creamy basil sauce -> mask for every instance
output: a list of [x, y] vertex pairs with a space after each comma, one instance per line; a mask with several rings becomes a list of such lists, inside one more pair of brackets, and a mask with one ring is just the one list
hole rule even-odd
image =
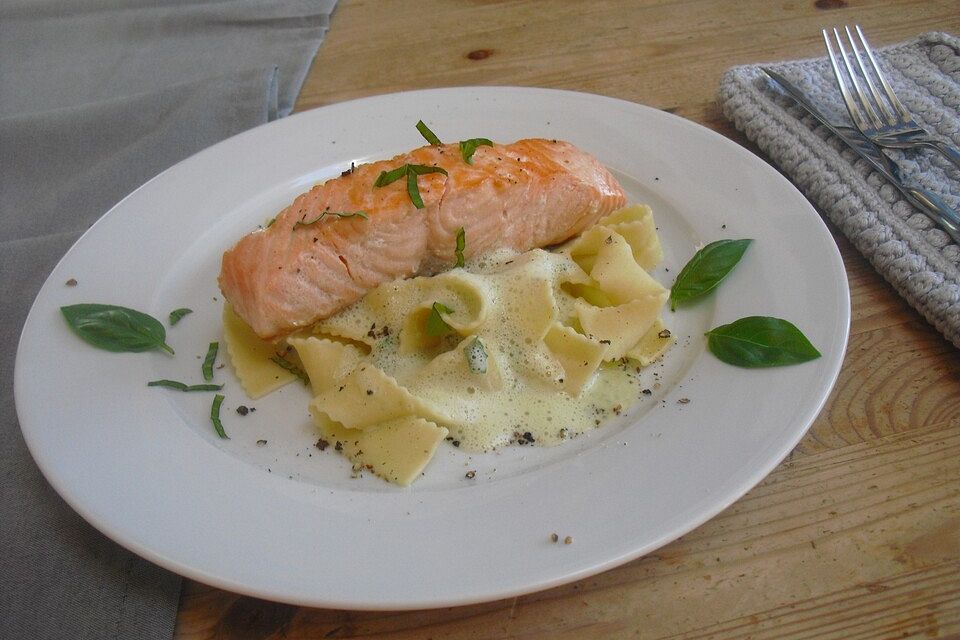
[[[634, 363], [604, 363], [576, 397], [561, 390], [564, 370], [543, 342], [542, 336], [555, 320], [567, 324], [573, 316], [573, 297], [559, 285], [583, 272], [567, 255], [536, 250], [519, 255], [501, 251], [469, 263], [465, 268], [429, 279], [419, 278], [398, 283], [361, 306], [346, 310], [339, 323], [355, 322], [357, 332], [372, 319], [370, 306], [375, 306], [378, 325], [396, 328], [374, 342], [368, 360], [391, 376], [425, 405], [426, 417], [449, 429], [449, 439], [462, 448], [483, 452], [509, 444], [555, 445], [595, 428], [635, 402], [640, 392]], [[441, 317], [451, 325], [452, 332], [438, 339], [416, 335], [416, 339], [430, 344], [412, 350], [410, 336], [417, 331], [408, 318], [427, 313], [432, 300], [454, 311]], [[469, 359], [475, 355], [474, 339], [479, 339], [486, 355], [486, 372], [479, 374]], [[469, 327], [465, 334], [453, 329]]]

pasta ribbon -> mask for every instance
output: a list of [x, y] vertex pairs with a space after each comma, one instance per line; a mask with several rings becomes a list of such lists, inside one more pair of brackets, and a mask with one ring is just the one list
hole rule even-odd
[[314, 413], [314, 420], [324, 438], [353, 462], [355, 470], [367, 469], [386, 480], [401, 486], [407, 486], [417, 478], [432, 458], [438, 446], [449, 433], [447, 429], [421, 418], [408, 416], [388, 421], [363, 430], [349, 429], [331, 420], [323, 414]]
[[581, 301], [577, 301], [578, 318], [585, 333], [595, 339], [608, 343], [604, 360], [613, 360], [625, 357], [627, 353], [647, 332], [654, 324], [667, 297], [666, 292], [642, 297], [614, 307], [598, 308]]
[[647, 366], [661, 356], [676, 340], [669, 330], [664, 327], [662, 320], [658, 318], [651, 327], [636, 344], [626, 352], [626, 357], [637, 360], [641, 366]]
[[260, 338], [233, 310], [229, 304], [225, 304], [222, 315], [224, 338], [231, 363], [244, 390], [251, 399], [257, 399], [283, 386], [296, 379], [296, 375], [269, 360], [277, 355], [275, 345]]
[[361, 364], [343, 378], [339, 385], [321, 390], [310, 404], [311, 410], [326, 414], [332, 420], [353, 429], [361, 429], [397, 418], [417, 414], [422, 405], [394, 379], [372, 364]]
[[603, 361], [606, 350], [606, 346], [597, 340], [591, 339], [568, 327], [555, 323], [544, 338], [547, 346], [563, 368], [563, 377], [557, 380], [564, 392], [576, 397], [587, 384]]
[[288, 344], [295, 348], [315, 394], [326, 391], [340, 384], [347, 375], [359, 365], [364, 355], [360, 349], [352, 345], [313, 336], [307, 337], [293, 337], [288, 339]]
[[600, 219], [596, 225], [605, 227], [617, 233], [624, 238], [631, 247], [636, 262], [645, 270], [649, 270], [656, 266], [663, 258], [662, 248], [656, 228], [652, 210], [648, 205], [639, 204], [622, 208]]
[[436, 312], [435, 305], [444, 309], [441, 319], [451, 332], [463, 336], [470, 335], [486, 322], [488, 313], [487, 304], [488, 296], [475, 276], [458, 272], [427, 278], [418, 278], [408, 281], [408, 286], [396, 293], [411, 302], [420, 300], [407, 314], [403, 321], [400, 337], [400, 349], [402, 353], [414, 353], [420, 350], [433, 350], [442, 343], [442, 335], [430, 334], [429, 319]]
[[668, 291], [649, 275], [635, 260], [629, 243], [619, 234], [613, 233], [600, 247], [589, 275], [595, 280], [600, 290], [606, 295], [613, 305], [623, 304], [642, 297], [662, 295]]
[[[376, 344], [377, 337], [382, 331], [382, 326], [390, 326], [383, 319], [370, 311], [361, 301], [352, 305], [339, 313], [316, 324], [313, 329], [315, 334], [332, 337], [372, 347]], [[379, 332], [374, 332], [377, 326], [381, 327]]]

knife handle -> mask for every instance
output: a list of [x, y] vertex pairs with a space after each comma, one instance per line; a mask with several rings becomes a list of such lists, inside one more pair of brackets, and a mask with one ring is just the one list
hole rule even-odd
[[928, 190], [904, 186], [903, 191], [908, 200], [923, 211], [926, 215], [939, 224], [947, 233], [956, 245], [960, 245], [960, 215], [938, 196]]

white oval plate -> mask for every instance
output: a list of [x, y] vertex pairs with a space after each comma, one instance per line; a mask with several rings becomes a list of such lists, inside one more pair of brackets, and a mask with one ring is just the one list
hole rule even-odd
[[[790, 183], [758, 157], [702, 126], [648, 107], [595, 95], [527, 88], [455, 88], [385, 95], [316, 109], [238, 135], [171, 167], [120, 202], [83, 236], [56, 267], [38, 295], [23, 330], [16, 361], [15, 396], [22, 429], [33, 456], [51, 484], [76, 511], [119, 544], [174, 572], [232, 591], [308, 606], [365, 609], [406, 609], [468, 604], [540, 590], [609, 569], [664, 545], [722, 511], [768, 474], [799, 441], [825, 402], [841, 366], [849, 328], [849, 294], [844, 269], [834, 241], [814, 209]], [[743, 261], [710, 299], [664, 318], [680, 340], [664, 361], [643, 373], [651, 394], [604, 427], [561, 448], [520, 447], [474, 456], [445, 444], [420, 480], [408, 489], [393, 487], [374, 477], [351, 478], [349, 464], [332, 451], [319, 452], [306, 409], [307, 391], [296, 383], [256, 403], [245, 399], [228, 367], [216, 372], [226, 385], [223, 419], [230, 440], [217, 439], [209, 421], [211, 394], [186, 394], [144, 385], [160, 377], [200, 382], [200, 358], [220, 335], [219, 256], [243, 234], [268, 219], [311, 184], [337, 175], [353, 161], [383, 158], [423, 144], [413, 125], [421, 118], [445, 141], [482, 136], [506, 142], [525, 137], [564, 138], [595, 154], [619, 175], [633, 202], [648, 202], [654, 208], [667, 258], [654, 274], [667, 286], [699, 244], [722, 238], [754, 238]], [[705, 348], [704, 330], [749, 315], [774, 315], [793, 321], [824, 354], [808, 364], [769, 370], [744, 370], [720, 363]], [[163, 320], [177, 306], [195, 310], [167, 333], [176, 353], [113, 354], [89, 347], [69, 330], [57, 308], [79, 302], [113, 303], [138, 309]], [[551, 543], [551, 533], [573, 538], [571, 545]], [[241, 404], [257, 408], [243, 418], [234, 411]]]

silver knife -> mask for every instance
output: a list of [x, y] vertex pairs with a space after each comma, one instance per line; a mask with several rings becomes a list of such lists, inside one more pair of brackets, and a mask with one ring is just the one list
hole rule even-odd
[[938, 196], [929, 190], [905, 184], [901, 177], [902, 173], [900, 167], [878, 147], [853, 128], [834, 124], [816, 107], [806, 99], [802, 92], [781, 75], [770, 69], [761, 66], [762, 71], [784, 92], [838, 137], [879, 172], [903, 194], [905, 198], [943, 228], [955, 243], [960, 245], [960, 215]]

